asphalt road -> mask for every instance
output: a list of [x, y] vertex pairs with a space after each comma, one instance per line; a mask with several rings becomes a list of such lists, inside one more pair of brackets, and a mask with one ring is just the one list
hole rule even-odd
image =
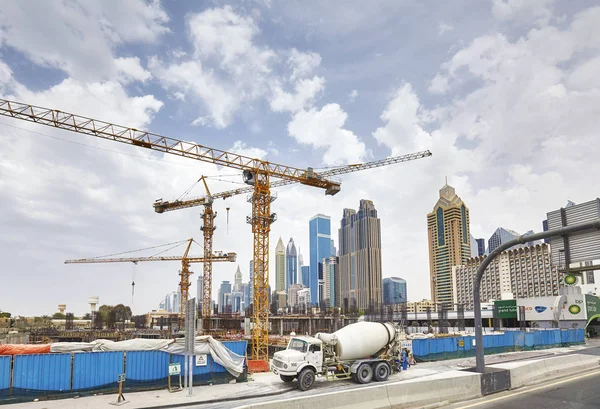
[[493, 395], [474, 401], [465, 402], [445, 407], [449, 409], [517, 409], [521, 408], [532, 409], [585, 409], [600, 408], [600, 371], [586, 373], [562, 380], [556, 380], [549, 383], [515, 391], [511, 391]]

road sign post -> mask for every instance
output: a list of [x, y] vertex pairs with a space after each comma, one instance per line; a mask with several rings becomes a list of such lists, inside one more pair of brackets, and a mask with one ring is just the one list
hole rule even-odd
[[126, 379], [126, 374], [124, 373], [120, 373], [122, 374], [118, 374], [117, 378], [118, 386], [118, 395], [117, 400], [118, 401], [109, 403], [112, 405], [119, 406], [129, 402], [125, 398], [122, 391], [123, 387], [123, 383], [124, 383]]
[[[169, 392], [177, 392], [183, 390], [182, 384], [181, 367], [180, 363], [170, 363], [168, 367], [168, 388]], [[178, 376], [179, 382], [178, 388], [173, 388], [172, 383], [172, 376]]]

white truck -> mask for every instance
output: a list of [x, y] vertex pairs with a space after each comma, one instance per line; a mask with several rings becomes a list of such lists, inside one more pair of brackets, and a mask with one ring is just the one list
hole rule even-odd
[[369, 383], [374, 379], [378, 381], [385, 381], [393, 371], [398, 369], [394, 363], [395, 356], [399, 353], [404, 336], [393, 323], [358, 322], [347, 326], [331, 334], [327, 333], [317, 333], [315, 337], [305, 336], [295, 336], [291, 338], [286, 349], [275, 353], [273, 359], [271, 368], [274, 373], [279, 375], [283, 382], [291, 382], [297, 378], [299, 389], [305, 391], [311, 388], [317, 376], [325, 376], [327, 380], [350, 379], [362, 384]]

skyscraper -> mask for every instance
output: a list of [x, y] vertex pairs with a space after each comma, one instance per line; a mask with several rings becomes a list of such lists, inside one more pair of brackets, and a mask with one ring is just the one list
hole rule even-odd
[[492, 235], [488, 241], [488, 252], [490, 253], [494, 251], [498, 247], [502, 244], [506, 242], [515, 238], [519, 238], [520, 234], [512, 230], [506, 229], [502, 227], [498, 227]]
[[360, 203], [358, 212], [352, 209], [344, 209], [339, 232], [339, 261], [341, 298], [342, 304], [361, 309], [367, 309], [372, 306], [376, 308], [382, 304], [382, 273], [381, 250], [381, 229], [380, 220], [377, 216], [377, 212], [372, 201], [362, 199]]
[[232, 287], [230, 281], [223, 281], [221, 285], [219, 290], [219, 294], [218, 309], [219, 313], [224, 313], [228, 312], [227, 310], [228, 300], [229, 302], [231, 297]]
[[297, 264], [297, 255], [296, 248], [292, 237], [290, 239], [286, 248], [286, 261], [285, 272], [286, 270], [285, 292], [289, 289], [290, 285], [298, 283]]
[[339, 261], [338, 257], [332, 256], [324, 260], [325, 271], [324, 272], [324, 299], [327, 303], [327, 307], [340, 307], [341, 305], [339, 270]]
[[318, 214], [309, 220], [309, 236], [310, 258], [310, 271], [308, 284], [302, 283], [310, 289], [310, 299], [314, 304], [318, 304], [318, 288], [319, 280], [323, 280], [323, 265], [322, 260], [331, 256], [331, 232], [330, 217], [322, 214]]
[[200, 273], [197, 278], [197, 292], [196, 299], [198, 313], [202, 311], [203, 304], [202, 306], [203, 300], [203, 277]]
[[275, 254], [275, 264], [276, 292], [285, 291], [286, 287], [285, 277], [286, 269], [286, 249], [280, 236], [277, 244]]
[[407, 302], [407, 289], [406, 282], [404, 279], [397, 277], [393, 277], [389, 278], [383, 278], [383, 303], [387, 305], [392, 304], [398, 304]]
[[485, 254], [486, 249], [485, 248], [485, 240], [482, 238], [478, 238], [480, 239], [476, 239], [478, 249], [478, 253], [477, 256], [481, 256]]
[[241, 288], [242, 282], [242, 274], [239, 265], [237, 266], [237, 270], [234, 276], [234, 284], [233, 291], [235, 292], [239, 292]]
[[454, 188], [446, 184], [439, 191], [440, 197], [434, 207], [432, 212], [427, 215], [428, 237], [430, 261], [430, 274], [432, 298], [434, 302], [451, 304], [453, 300], [452, 266], [463, 264], [470, 256], [471, 250], [469, 224], [469, 211], [464, 203], [456, 193]]

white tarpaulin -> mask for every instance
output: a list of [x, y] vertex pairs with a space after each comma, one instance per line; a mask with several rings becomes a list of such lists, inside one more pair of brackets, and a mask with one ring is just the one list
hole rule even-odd
[[91, 343], [79, 342], [60, 342], [56, 343], [52, 343], [50, 346], [50, 352], [55, 353], [60, 353], [81, 352], [89, 352], [93, 350], [93, 346]]
[[138, 338], [129, 340], [115, 342], [110, 340], [101, 339], [90, 342], [94, 347], [94, 351], [137, 351], [160, 350], [175, 342], [171, 339], [146, 339]]
[[[60, 353], [76, 352], [125, 351], [141, 351], [158, 350], [173, 354], [185, 355], [185, 338], [179, 338], [175, 340], [171, 339], [135, 339], [115, 342], [110, 340], [100, 339], [89, 343], [77, 342], [64, 342], [51, 344], [51, 352]], [[211, 336], [200, 336], [195, 338], [195, 355], [210, 354], [215, 362], [226, 368], [229, 373], [237, 378], [243, 372], [245, 357], [236, 354], [225, 347], [220, 341], [216, 340]]]
[[[225, 347], [222, 343], [210, 336], [200, 336], [195, 338], [195, 346], [194, 351], [195, 355], [204, 354], [210, 354], [215, 362], [226, 368], [229, 373], [235, 377], [238, 377], [243, 371], [245, 357], [236, 354]], [[185, 338], [180, 338], [163, 350], [173, 354], [185, 355]]]

